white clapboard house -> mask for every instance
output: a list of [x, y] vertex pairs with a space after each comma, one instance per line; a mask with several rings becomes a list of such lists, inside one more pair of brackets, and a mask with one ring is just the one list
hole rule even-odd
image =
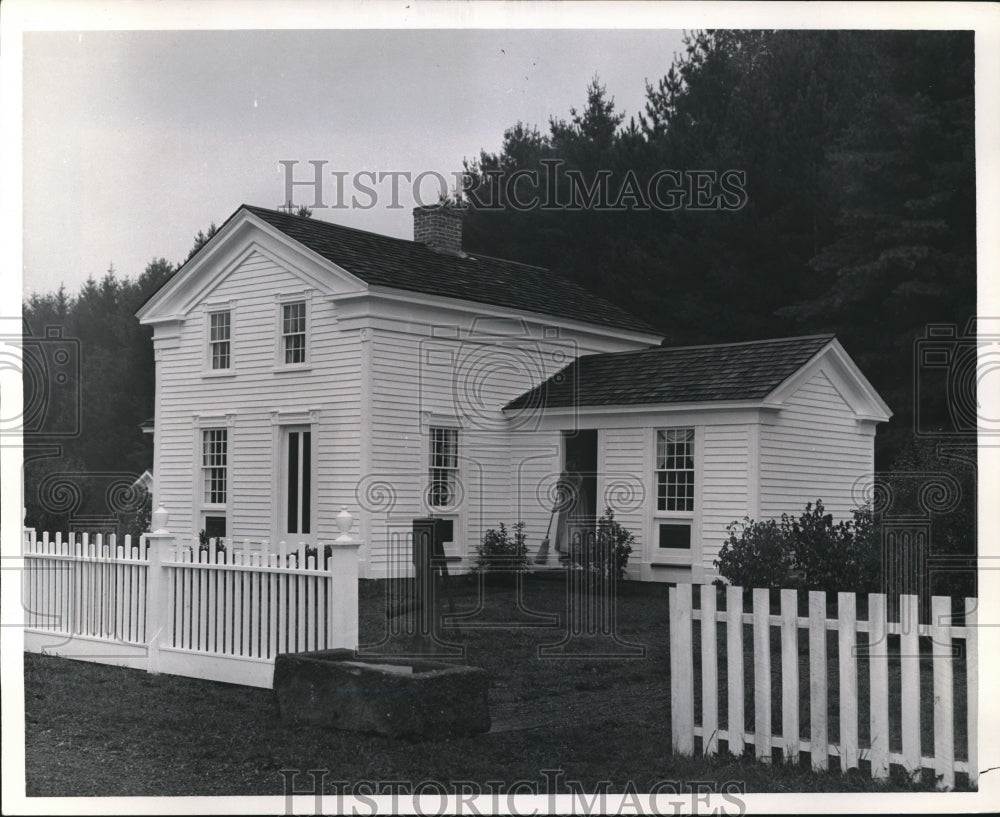
[[445, 546], [455, 569], [469, 568], [484, 530], [523, 520], [532, 552], [545, 536], [560, 472], [570, 462], [582, 477], [592, 514], [610, 505], [638, 540], [628, 571], [641, 580], [705, 580], [733, 519], [775, 517], [819, 498], [840, 518], [864, 500], [872, 479], [875, 429], [891, 412], [832, 335], [706, 346], [665, 348], [656, 329], [550, 270], [462, 252], [460, 211], [435, 206], [415, 209], [413, 242], [245, 204], [137, 313], [142, 323], [153, 327], [156, 364], [154, 502], [168, 509], [172, 533], [321, 544], [340, 535], [334, 517], [345, 507], [355, 514], [362, 577], [396, 574], [410, 559], [407, 538], [414, 518], [432, 515], [453, 519], [454, 540]]

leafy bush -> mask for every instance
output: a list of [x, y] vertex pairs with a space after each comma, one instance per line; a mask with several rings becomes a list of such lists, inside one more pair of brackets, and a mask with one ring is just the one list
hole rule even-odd
[[795, 585], [793, 551], [789, 540], [790, 522], [788, 515], [783, 515], [780, 524], [773, 519], [756, 522], [746, 517], [742, 523], [734, 522], [727, 526], [729, 537], [720, 550], [718, 557], [714, 562], [721, 575], [732, 584], [744, 587], [791, 587]]
[[523, 531], [524, 523], [519, 522], [509, 531], [502, 522], [498, 529], [488, 529], [476, 549], [477, 561], [474, 569], [481, 572], [521, 572], [526, 570], [528, 565], [527, 548]]
[[586, 569], [608, 575], [617, 580], [624, 579], [629, 557], [633, 549], [634, 535], [615, 520], [614, 512], [610, 507], [606, 507], [605, 511], [598, 521], [596, 541], [590, 548], [582, 548], [572, 554], [575, 561]]
[[881, 547], [878, 519], [869, 506], [855, 509], [851, 520], [834, 523], [832, 515], [825, 512], [821, 499], [808, 504], [798, 519], [784, 513], [779, 520], [752, 521], [748, 517], [727, 527], [729, 535], [714, 563], [723, 577], [732, 584], [747, 587], [779, 587], [837, 591], [874, 592], [880, 589], [881, 567]]

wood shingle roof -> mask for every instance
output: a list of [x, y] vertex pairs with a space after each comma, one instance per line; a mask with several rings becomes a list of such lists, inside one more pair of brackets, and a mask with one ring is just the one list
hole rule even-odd
[[832, 334], [817, 335], [726, 344], [680, 347], [663, 347], [635, 352], [596, 354], [581, 357], [543, 383], [510, 402], [505, 409], [688, 403], [763, 399], [835, 338]]
[[545, 268], [473, 254], [454, 255], [435, 251], [424, 244], [249, 205], [241, 205], [244, 209], [286, 235], [370, 285], [392, 288], [533, 312], [615, 328], [657, 335], [662, 334], [642, 320], [564, 277]]

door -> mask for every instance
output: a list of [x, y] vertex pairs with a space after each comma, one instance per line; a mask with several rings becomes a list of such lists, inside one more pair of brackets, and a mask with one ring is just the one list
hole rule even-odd
[[563, 470], [567, 475], [577, 477], [581, 486], [580, 494], [575, 513], [580, 519], [584, 519], [596, 529], [597, 512], [598, 434], [597, 429], [586, 429], [573, 432], [563, 432]]
[[281, 492], [278, 526], [279, 538], [291, 544], [301, 542], [314, 545], [313, 494], [313, 467], [312, 434], [309, 426], [286, 426], [282, 432], [280, 480]]

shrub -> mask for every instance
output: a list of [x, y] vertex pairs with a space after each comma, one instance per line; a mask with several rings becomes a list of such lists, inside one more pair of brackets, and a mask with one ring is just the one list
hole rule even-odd
[[780, 525], [773, 519], [756, 522], [746, 517], [742, 523], [734, 522], [727, 526], [729, 537], [722, 547], [714, 563], [723, 577], [732, 584], [744, 587], [794, 587], [794, 561], [789, 539], [789, 518], [783, 514]]
[[578, 553], [574, 553], [574, 560], [585, 568], [610, 576], [617, 580], [624, 579], [629, 557], [633, 549], [634, 535], [615, 520], [614, 512], [610, 507], [606, 507], [605, 511], [598, 521], [596, 541], [596, 550], [585, 548]]
[[869, 506], [855, 509], [851, 520], [834, 523], [832, 515], [825, 512], [821, 499], [808, 504], [798, 519], [784, 513], [779, 520], [753, 521], [746, 517], [742, 523], [735, 522], [726, 527], [729, 535], [714, 563], [723, 577], [732, 584], [747, 587], [797, 587], [811, 590], [873, 592], [880, 589], [881, 567], [881, 546], [878, 519]]
[[517, 522], [509, 532], [504, 524], [500, 523], [499, 529], [488, 529], [476, 549], [477, 561], [474, 569], [481, 572], [521, 572], [526, 570], [528, 565], [527, 548], [523, 531], [524, 522]]

